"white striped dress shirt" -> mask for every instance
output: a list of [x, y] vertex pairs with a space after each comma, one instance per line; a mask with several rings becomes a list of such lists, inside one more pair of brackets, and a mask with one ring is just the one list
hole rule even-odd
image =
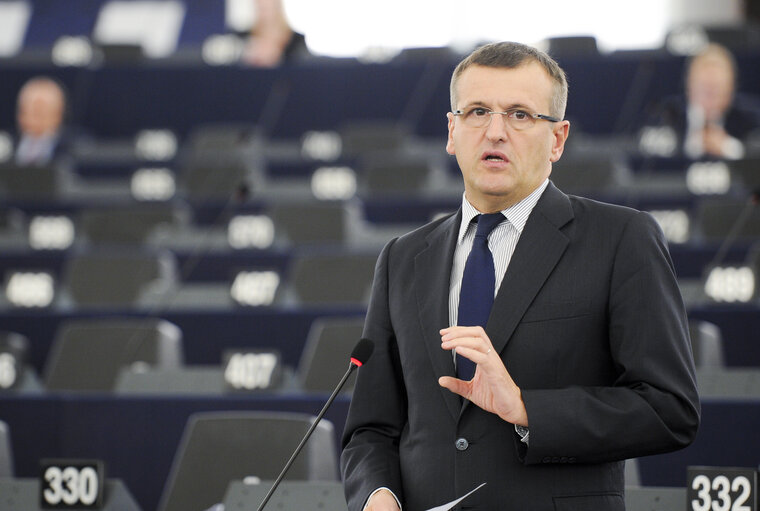
[[[500, 223], [491, 233], [488, 239], [489, 249], [493, 255], [495, 272], [495, 294], [498, 293], [500, 286], [522, 231], [534, 207], [548, 184], [548, 178], [527, 197], [518, 203], [502, 211], [507, 221]], [[480, 212], [471, 205], [463, 195], [462, 202], [462, 218], [455, 250], [450, 280], [449, 303], [449, 325], [457, 325], [458, 310], [462, 278], [467, 258], [472, 248], [476, 230], [476, 225], [471, 222]]]

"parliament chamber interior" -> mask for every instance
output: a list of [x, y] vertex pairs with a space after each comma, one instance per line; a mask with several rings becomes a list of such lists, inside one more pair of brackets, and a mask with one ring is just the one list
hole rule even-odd
[[[39, 502], [39, 475], [45, 460], [95, 460], [105, 476], [105, 509], [205, 510], [223, 501], [228, 509], [251, 508], [263, 497], [250, 480], [273, 481], [348, 366], [349, 352], [360, 337], [377, 256], [388, 241], [460, 206], [464, 185], [455, 159], [445, 152], [450, 73], [465, 53], [451, 48], [410, 48], [382, 61], [309, 55], [266, 69], [238, 63], [241, 36], [226, 27], [222, 0], [153, 1], [179, 8], [181, 24], [172, 49], [108, 39], [99, 28], [109, 7], [150, 2], [30, 0], [0, 2], [0, 33], [17, 17], [25, 23], [19, 48], [0, 55], [0, 450], [0, 509], [27, 509], [10, 498]], [[547, 48], [569, 75], [570, 93], [567, 114], [573, 128], [565, 152], [550, 179], [565, 192], [652, 212], [664, 231], [687, 310], [702, 405], [702, 423], [695, 443], [677, 452], [628, 461], [626, 473], [630, 510], [635, 499], [675, 500], [686, 509], [687, 466], [759, 468], [760, 447], [760, 130], [749, 136], [739, 159], [694, 159], [677, 154], [672, 135], [647, 123], [660, 99], [681, 93], [687, 53], [668, 48], [601, 52], [585, 37], [548, 40]], [[51, 76], [66, 91], [65, 150], [52, 164], [23, 166], [15, 161], [17, 93], [28, 79]], [[338, 469], [340, 437], [350, 402], [351, 378], [286, 478], [295, 486], [304, 480], [324, 490], [325, 498], [342, 498]], [[738, 92], [760, 95], [760, 29], [749, 24], [698, 33], [731, 49], [739, 69]], [[681, 43], [695, 41], [695, 33], [682, 34]], [[636, 489], [656, 490], [637, 497]]]

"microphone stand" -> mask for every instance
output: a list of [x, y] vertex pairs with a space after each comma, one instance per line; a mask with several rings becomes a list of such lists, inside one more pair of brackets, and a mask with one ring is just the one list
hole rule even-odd
[[708, 268], [714, 267], [721, 263], [736, 240], [750, 217], [754, 208], [757, 206], [760, 199], [760, 191], [752, 191], [746, 203], [740, 212], [709, 264]]
[[352, 372], [359, 366], [351, 362], [349, 367], [318, 415], [282, 470], [256, 511], [262, 511], [269, 500], [300, 452], [303, 448], [320, 421], [342, 388]]

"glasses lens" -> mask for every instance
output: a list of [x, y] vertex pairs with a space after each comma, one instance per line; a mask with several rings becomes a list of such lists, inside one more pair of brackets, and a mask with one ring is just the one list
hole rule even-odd
[[531, 114], [525, 111], [516, 109], [508, 111], [506, 114], [507, 121], [512, 128], [519, 131], [527, 129], [531, 127], [535, 124], [535, 119]]
[[469, 126], [475, 128], [480, 128], [488, 126], [492, 117], [496, 116], [500, 117], [505, 116], [507, 124], [514, 130], [524, 130], [530, 128], [535, 124], [535, 120], [531, 114], [523, 110], [516, 109], [505, 112], [493, 112], [487, 109], [480, 107], [474, 107], [461, 112], [460, 115], [464, 123]]
[[484, 108], [476, 107], [465, 110], [462, 114], [463, 121], [469, 126], [474, 127], [483, 127], [489, 124], [491, 116], [490, 111]]

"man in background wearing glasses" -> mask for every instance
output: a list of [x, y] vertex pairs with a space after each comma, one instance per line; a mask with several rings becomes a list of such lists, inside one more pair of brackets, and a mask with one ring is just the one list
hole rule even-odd
[[457, 158], [466, 188], [459, 211], [390, 242], [380, 254], [363, 335], [376, 343], [373, 356], [359, 373], [345, 429], [341, 465], [350, 510], [424, 510], [451, 500], [486, 482], [461, 504], [461, 509], [534, 511], [577, 510], [624, 510], [624, 459], [683, 448], [694, 440], [699, 421], [699, 405], [685, 312], [664, 238], [651, 215], [563, 194], [549, 180], [553, 162], [560, 159], [570, 128], [564, 117], [568, 85], [563, 71], [550, 57], [526, 45], [498, 43], [481, 47], [459, 64], [452, 77], [447, 152]]

